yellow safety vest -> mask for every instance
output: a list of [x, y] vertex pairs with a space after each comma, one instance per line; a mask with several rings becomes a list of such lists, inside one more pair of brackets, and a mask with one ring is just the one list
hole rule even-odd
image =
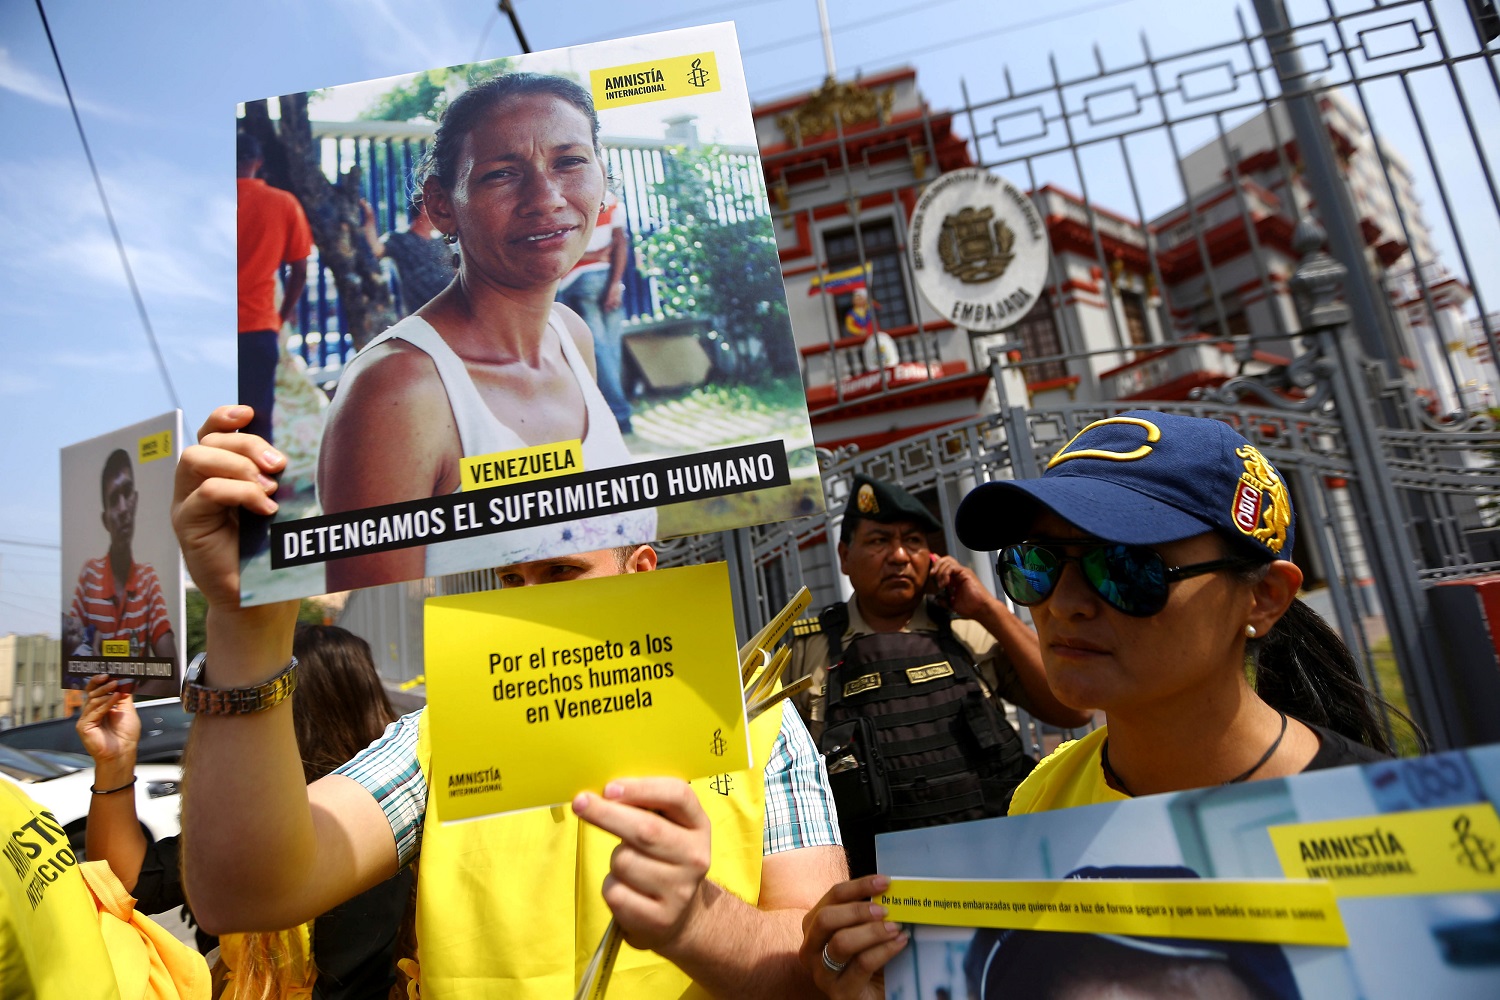
[[101, 933], [97, 906], [78, 870], [77, 861], [58, 822], [10, 781], [0, 776], [0, 851], [5, 858], [0, 870], [0, 995], [9, 1000], [119, 1000], [114, 968]]
[[[424, 1000], [501, 997], [545, 1000], [572, 995], [612, 916], [600, 894], [618, 838], [577, 820], [569, 807], [544, 808], [444, 826], [435, 817], [436, 796], [429, 795], [423, 831], [417, 906], [420, 990]], [[764, 819], [763, 770], [780, 728], [781, 710], [772, 710], [751, 723], [752, 769], [690, 783], [712, 824], [712, 863], [707, 877], [753, 906], [759, 899]], [[609, 1000], [661, 1000], [708, 997], [679, 968], [654, 953], [635, 949], [622, 944], [607, 993]], [[418, 759], [425, 776], [430, 774], [430, 736], [425, 712], [419, 723]]]

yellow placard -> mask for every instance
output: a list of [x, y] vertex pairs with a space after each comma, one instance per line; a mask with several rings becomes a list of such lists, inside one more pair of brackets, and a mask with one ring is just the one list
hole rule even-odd
[[880, 901], [893, 921], [960, 927], [1014, 929], [1328, 946], [1347, 946], [1347, 937], [1333, 892], [1327, 883], [1316, 881], [1126, 880], [1093, 879], [1037, 881], [987, 880], [932, 880], [895, 878]]
[[710, 51], [590, 71], [590, 79], [593, 98], [597, 111], [660, 100], [716, 92], [722, 89], [714, 52]]
[[143, 437], [138, 440], [138, 462], [144, 463], [171, 456], [172, 452], [172, 430], [164, 430], [157, 433]]
[[450, 821], [567, 802], [581, 790], [599, 791], [610, 779], [664, 775], [689, 780], [749, 767], [748, 735], [738, 668], [727, 566], [718, 563], [427, 600], [425, 608], [425, 669], [433, 748], [430, 785], [441, 821]]
[[1356, 897], [1465, 892], [1500, 892], [1500, 817], [1489, 802], [1470, 805], [1387, 814], [1362, 818], [1275, 826], [1268, 831], [1287, 877], [1328, 879], [1338, 897]]
[[106, 657], [128, 657], [130, 653], [130, 643], [128, 639], [111, 639], [100, 642], [100, 655]]
[[461, 462], [462, 489], [466, 491], [490, 488], [584, 471], [580, 439], [576, 439], [464, 458]]

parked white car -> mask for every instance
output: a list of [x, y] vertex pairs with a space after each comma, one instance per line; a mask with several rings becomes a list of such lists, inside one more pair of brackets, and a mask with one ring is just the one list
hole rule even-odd
[[[92, 761], [87, 756], [52, 750], [24, 750], [0, 744], [0, 776], [14, 781], [36, 802], [49, 812], [66, 831], [74, 851], [82, 859], [85, 828], [94, 776]], [[146, 834], [154, 841], [179, 834], [181, 768], [174, 764], [137, 764], [134, 790], [137, 815]]]

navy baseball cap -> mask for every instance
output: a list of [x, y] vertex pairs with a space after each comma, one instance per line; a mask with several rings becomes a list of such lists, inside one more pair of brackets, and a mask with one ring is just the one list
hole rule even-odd
[[1284, 479], [1258, 449], [1220, 420], [1138, 410], [1092, 422], [1053, 456], [1040, 479], [984, 483], [966, 495], [955, 515], [955, 530], [964, 545], [976, 551], [997, 550], [1024, 538], [1037, 514], [1048, 509], [1096, 538], [1125, 544], [1150, 545], [1167, 543], [1214, 531], [1272, 559], [1291, 559], [1295, 518]]

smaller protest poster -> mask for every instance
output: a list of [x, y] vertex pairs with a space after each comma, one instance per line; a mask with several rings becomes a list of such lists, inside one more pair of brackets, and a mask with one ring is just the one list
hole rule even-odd
[[746, 769], [750, 756], [727, 567], [718, 563], [427, 600], [425, 609], [426, 673], [433, 751], [431, 777], [439, 818], [445, 822], [563, 803], [582, 790], [600, 790], [612, 778], [664, 775], [688, 780]]
[[1088, 806], [878, 836], [879, 869], [893, 877], [883, 902], [893, 920], [914, 923], [911, 945], [887, 967], [886, 997], [1053, 998], [1104, 995], [1151, 995], [1170, 982], [1178, 995], [1274, 998], [1500, 997], [1500, 820], [1493, 802], [1500, 787], [1500, 746]]
[[137, 696], [154, 697], [175, 695], [180, 690], [184, 583], [180, 554], [169, 518], [176, 461], [181, 449], [181, 412], [176, 410], [62, 449], [60, 460], [62, 511], [62, 687], [81, 689], [91, 675], [102, 673], [137, 681]]

